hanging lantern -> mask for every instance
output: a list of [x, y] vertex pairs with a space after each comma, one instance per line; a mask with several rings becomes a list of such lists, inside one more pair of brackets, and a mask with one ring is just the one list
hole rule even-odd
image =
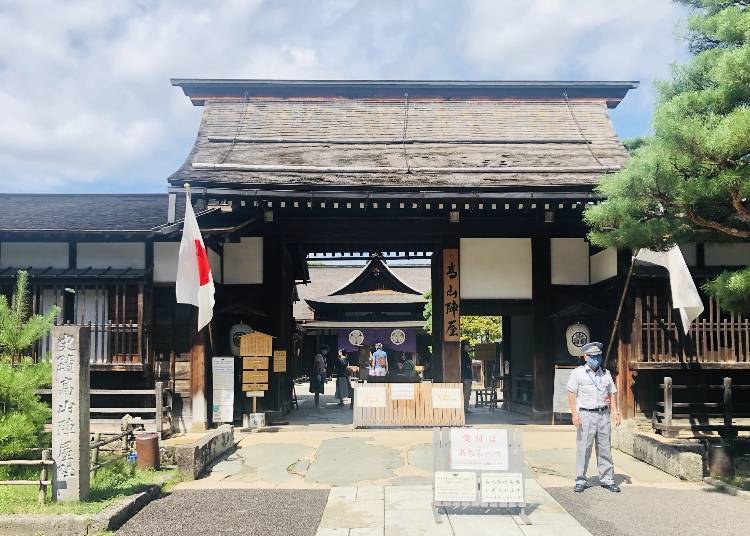
[[576, 323], [569, 326], [566, 331], [566, 342], [568, 351], [571, 356], [578, 357], [583, 356], [582, 347], [590, 341], [590, 333], [589, 328], [585, 325], [580, 323]]
[[240, 323], [238, 324], [234, 324], [230, 329], [230, 346], [232, 355], [236, 357], [240, 357], [240, 339], [242, 336], [252, 332], [252, 328], [248, 325], [244, 323]]

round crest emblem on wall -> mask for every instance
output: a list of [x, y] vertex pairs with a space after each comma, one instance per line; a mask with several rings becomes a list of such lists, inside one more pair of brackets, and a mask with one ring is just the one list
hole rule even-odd
[[361, 346], [364, 342], [364, 335], [361, 330], [355, 329], [350, 332], [348, 336], [349, 343], [355, 346]]
[[393, 344], [398, 346], [404, 343], [406, 339], [406, 333], [401, 329], [394, 329], [390, 335], [390, 339]]

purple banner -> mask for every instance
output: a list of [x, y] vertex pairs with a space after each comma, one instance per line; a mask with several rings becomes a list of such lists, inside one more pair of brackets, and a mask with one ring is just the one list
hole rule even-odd
[[349, 352], [355, 352], [359, 350], [358, 346], [371, 346], [378, 342], [382, 343], [385, 351], [389, 353], [394, 352], [416, 352], [416, 328], [355, 328], [353, 329], [338, 329], [338, 347]]

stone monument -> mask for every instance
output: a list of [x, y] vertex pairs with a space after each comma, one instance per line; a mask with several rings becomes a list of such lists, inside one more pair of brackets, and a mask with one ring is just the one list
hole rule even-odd
[[90, 489], [89, 404], [89, 376], [90, 330], [86, 327], [66, 325], [52, 327], [52, 455], [55, 462], [53, 476], [52, 498], [57, 501], [78, 501], [86, 498]]

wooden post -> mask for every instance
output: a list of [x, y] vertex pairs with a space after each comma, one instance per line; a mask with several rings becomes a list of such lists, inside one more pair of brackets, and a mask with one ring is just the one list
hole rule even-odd
[[50, 449], [44, 449], [41, 454], [42, 465], [40, 471], [40, 482], [38, 494], [38, 502], [40, 505], [44, 505], [46, 500], [47, 482], [49, 478], [48, 464], [47, 463], [50, 459]]
[[193, 315], [193, 343], [191, 351], [191, 386], [192, 408], [192, 416], [191, 431], [196, 432], [201, 432], [206, 430], [208, 426], [208, 410], [206, 392], [206, 363], [205, 348], [207, 343], [206, 338], [206, 327], [197, 333], [197, 313]]
[[92, 456], [92, 464], [93, 476], [95, 476], [97, 471], [97, 467], [99, 458], [99, 443], [101, 439], [101, 433], [97, 432], [95, 435], [94, 440], [95, 445]]
[[157, 381], [155, 384], [155, 422], [156, 430], [160, 438], [161, 438], [163, 431], [163, 382]]
[[672, 425], [672, 404], [673, 400], [672, 379], [671, 377], [664, 377], [664, 425], [668, 428], [662, 432], [665, 437], [676, 437], [676, 433], [669, 429]]
[[725, 377], [723, 380], [723, 399], [724, 415], [723, 419], [725, 428], [724, 434], [731, 435], [731, 428], [733, 424], [732, 420], [733, 414], [732, 391], [732, 381], [731, 377]]

